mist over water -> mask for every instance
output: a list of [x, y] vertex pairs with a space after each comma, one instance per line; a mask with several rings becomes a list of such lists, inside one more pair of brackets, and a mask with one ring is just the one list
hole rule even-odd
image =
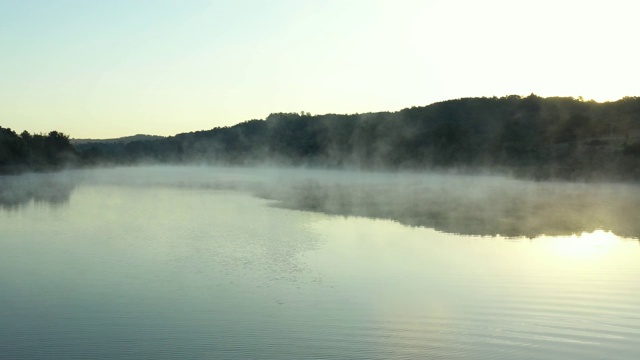
[[26, 174], [21, 176], [0, 176], [0, 208], [6, 210], [15, 210], [31, 202], [41, 203], [45, 203], [51, 206], [61, 206], [68, 202], [76, 184], [64, 175]]
[[0, 177], [0, 319], [0, 358], [161, 358], [296, 359], [329, 358], [376, 359], [400, 358], [593, 359], [609, 358], [635, 359], [640, 352], [640, 286], [636, 278], [640, 270], [640, 233], [634, 214], [640, 204], [637, 185], [532, 182], [491, 175], [480, 176], [428, 173], [359, 172], [282, 168], [166, 167], [159, 166], [66, 171], [58, 173]]
[[468, 235], [523, 237], [531, 238], [543, 235], [569, 235], [600, 230], [610, 231], [623, 237], [640, 238], [640, 223], [636, 219], [635, 212], [640, 206], [640, 189], [637, 184], [531, 181], [496, 175], [461, 175], [442, 173], [398, 172], [375, 172], [273, 167], [251, 168], [235, 167], [170, 167], [159, 166], [69, 171], [62, 174], [30, 175], [18, 187], [15, 178], [5, 177], [0, 196], [0, 204], [5, 206], [30, 200], [63, 203], [77, 184], [101, 184], [144, 187], [161, 186], [218, 190], [236, 190], [274, 201], [271, 206], [346, 216], [356, 216], [394, 220], [406, 225], [425, 227], [448, 233]]

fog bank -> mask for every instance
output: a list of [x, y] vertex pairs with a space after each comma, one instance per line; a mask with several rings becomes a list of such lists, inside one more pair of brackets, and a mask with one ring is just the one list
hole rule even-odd
[[487, 175], [479, 176], [418, 172], [376, 172], [278, 168], [156, 166], [67, 171], [56, 174], [23, 175], [14, 177], [0, 177], [0, 203], [4, 209], [34, 201], [43, 201], [58, 205], [68, 200], [76, 186], [123, 186], [196, 188], [214, 191], [243, 191], [271, 201], [271, 206], [304, 211], [312, 211], [344, 216], [356, 216], [394, 220], [406, 225], [432, 228], [444, 232], [468, 235], [522, 237], [535, 237], [543, 235], [568, 235], [594, 231], [599, 229], [611, 231], [620, 236], [640, 238], [640, 225], [635, 214], [640, 205], [640, 189], [637, 185], [537, 182]]

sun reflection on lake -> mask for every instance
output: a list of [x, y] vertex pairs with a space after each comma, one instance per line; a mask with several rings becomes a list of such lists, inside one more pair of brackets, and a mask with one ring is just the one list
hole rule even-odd
[[542, 239], [548, 241], [548, 246], [553, 253], [567, 258], [579, 260], [582, 259], [587, 260], [599, 258], [609, 253], [617, 247], [624, 239], [616, 235], [610, 231], [598, 230], [591, 232], [584, 232], [579, 235], [574, 235], [566, 237], [543, 237]]

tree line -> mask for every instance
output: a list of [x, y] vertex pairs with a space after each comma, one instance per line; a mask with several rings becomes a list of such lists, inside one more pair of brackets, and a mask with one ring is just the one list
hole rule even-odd
[[413, 107], [394, 112], [312, 115], [308, 113], [273, 113], [263, 120], [251, 120], [232, 126], [180, 134], [159, 140], [135, 141], [125, 144], [90, 144], [79, 146], [80, 155], [85, 163], [134, 164], [144, 162], [167, 163], [198, 163], [236, 165], [253, 165], [267, 162], [281, 165], [392, 170], [456, 169], [462, 171], [494, 170], [539, 178], [608, 178], [640, 180], [640, 97], [629, 97], [613, 102], [600, 103], [567, 97], [542, 98], [533, 94], [527, 97], [515, 96], [454, 99], [422, 107]]
[[47, 134], [31, 134], [24, 130], [19, 136], [16, 132], [9, 128], [0, 127], [0, 174], [6, 174], [17, 173], [25, 171], [45, 171], [58, 170], [66, 166], [74, 165], [77, 163], [78, 155], [75, 148], [70, 144], [69, 136], [60, 132], [52, 131]]
[[617, 101], [601, 103], [568, 97], [543, 98], [532, 94], [526, 97], [515, 96], [455, 99], [393, 112], [312, 115], [308, 113], [274, 113], [263, 119], [250, 120], [231, 126], [180, 134], [166, 138], [125, 142], [70, 144], [68, 136], [54, 131], [46, 135], [16, 134], [9, 129], [0, 129], [0, 170], [27, 167], [42, 169], [58, 168], [66, 164], [89, 166], [152, 163], [172, 164], [195, 163], [225, 165], [253, 165], [267, 163], [277, 165], [380, 170], [422, 170], [497, 171], [544, 179], [548, 178], [640, 180], [640, 97], [626, 97]]

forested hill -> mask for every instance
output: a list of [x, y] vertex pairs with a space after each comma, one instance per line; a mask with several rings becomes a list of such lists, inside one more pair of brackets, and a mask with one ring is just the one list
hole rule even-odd
[[278, 113], [269, 115], [265, 120], [251, 120], [233, 126], [182, 134], [160, 140], [138, 141], [112, 146], [85, 145], [79, 148], [86, 163], [126, 163], [149, 162], [172, 163], [195, 162], [248, 165], [268, 162], [277, 164], [393, 170], [398, 169], [460, 169], [466, 171], [490, 169], [543, 178], [608, 178], [640, 180], [640, 98], [628, 97], [615, 102], [600, 103], [571, 98], [543, 98], [532, 95], [527, 97], [513, 96], [497, 98], [469, 98], [446, 101], [423, 107], [408, 108], [401, 111], [346, 115], [330, 114], [313, 116], [307, 113]]
[[28, 170], [54, 170], [65, 166], [114, 164], [161, 163], [198, 163], [236, 165], [272, 164], [386, 170], [454, 169], [468, 172], [490, 170], [540, 178], [640, 180], [640, 97], [628, 97], [614, 102], [600, 103], [571, 98], [543, 98], [532, 95], [527, 97], [513, 96], [498, 98], [469, 98], [446, 101], [423, 107], [414, 107], [395, 112], [343, 115], [335, 114], [317, 115], [290, 113], [271, 114], [264, 120], [251, 120], [233, 126], [182, 134], [166, 138], [125, 142], [89, 143], [72, 146], [67, 135], [54, 131], [47, 134], [30, 134], [25, 131], [18, 135], [13, 130], [0, 127], [0, 173], [10, 173]]
[[134, 141], [138, 141], [157, 140], [165, 138], [162, 136], [160, 136], [141, 134], [137, 134], [135, 135], [117, 138], [105, 139], [78, 139], [74, 138], [70, 139], [70, 143], [75, 146], [83, 144], [96, 143], [121, 143], [125, 144]]
[[76, 165], [77, 155], [76, 151], [69, 141], [69, 137], [62, 133], [56, 131], [52, 131], [47, 134], [32, 134], [24, 130], [19, 136], [15, 131], [8, 128], [0, 127], [0, 175], [17, 173], [25, 171], [41, 171], [58, 170], [65, 166]]

